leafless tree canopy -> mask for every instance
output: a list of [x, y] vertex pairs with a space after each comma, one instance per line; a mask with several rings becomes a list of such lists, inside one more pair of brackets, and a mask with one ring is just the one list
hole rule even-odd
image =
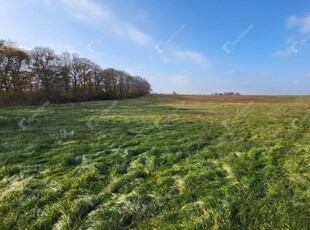
[[85, 101], [88, 100], [113, 99], [130, 98], [149, 94], [151, 90], [150, 84], [143, 78], [136, 76], [132, 76], [125, 72], [111, 68], [103, 70], [99, 65], [86, 58], [82, 58], [77, 54], [71, 54], [67, 52], [57, 55], [51, 48], [35, 48], [30, 51], [23, 50], [17, 47], [14, 43], [0, 40], [0, 98], [2, 98], [2, 104], [17, 103], [39, 103], [40, 101], [48, 99], [55, 102]]

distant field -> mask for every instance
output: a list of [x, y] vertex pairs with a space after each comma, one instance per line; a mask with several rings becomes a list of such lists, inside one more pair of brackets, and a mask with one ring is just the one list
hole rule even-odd
[[310, 97], [268, 96], [183, 96], [151, 95], [136, 99], [129, 100], [76, 103], [62, 105], [46, 104], [40, 107], [28, 106], [14, 106], [0, 109], [0, 229], [169, 229], [310, 229]]

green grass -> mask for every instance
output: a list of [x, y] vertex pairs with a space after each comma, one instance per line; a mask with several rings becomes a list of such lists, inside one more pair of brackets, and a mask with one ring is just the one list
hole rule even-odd
[[[152, 95], [131, 100], [78, 103], [62, 105], [49, 105], [42, 111], [37, 113], [39, 106], [15, 107], [0, 108], [0, 223], [1, 229], [160, 229], [310, 229], [310, 223], [310, 97], [213, 97]], [[24, 132], [17, 123], [24, 117], [29, 119], [33, 114], [37, 115]], [[91, 124], [91, 129], [85, 124]]]

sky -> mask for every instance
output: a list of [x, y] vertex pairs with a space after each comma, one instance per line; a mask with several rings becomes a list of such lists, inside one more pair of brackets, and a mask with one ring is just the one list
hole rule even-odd
[[0, 39], [9, 39], [16, 42], [22, 48], [29, 49], [36, 47], [50, 47], [60, 54], [65, 51], [76, 53], [93, 61], [105, 68], [110, 67], [126, 71], [133, 75], [138, 75], [149, 81], [154, 92], [161, 93], [206, 94], [217, 92], [238, 92], [242, 94], [287, 95], [310, 95], [310, 0], [216, 0], [147, 0], [4, 0], [0, 0]]

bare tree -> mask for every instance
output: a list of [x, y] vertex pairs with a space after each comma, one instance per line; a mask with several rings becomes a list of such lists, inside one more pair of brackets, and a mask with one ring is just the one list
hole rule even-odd
[[71, 64], [71, 54], [67, 52], [64, 52], [60, 57], [60, 75], [62, 82], [63, 82], [66, 93], [68, 93], [70, 88], [71, 76], [70, 78]]
[[53, 100], [58, 101], [77, 100], [106, 99], [129, 98], [144, 95], [150, 93], [151, 88], [148, 82], [144, 79], [140, 77], [134, 77], [125, 72], [110, 68], [103, 70], [100, 66], [86, 58], [80, 58], [78, 54], [63, 53], [58, 56], [51, 48], [35, 48], [31, 51], [27, 52], [19, 48], [13, 43], [0, 40], [0, 90], [9, 93], [13, 95], [18, 92], [25, 94], [35, 96], [32, 98], [41, 98], [41, 91], [47, 97]]
[[27, 68], [28, 56], [27, 52], [24, 51], [15, 47], [13, 43], [6, 42], [1, 40], [0, 45], [0, 87], [6, 91], [7, 92], [12, 91], [17, 92], [19, 88], [23, 83], [24, 79], [20, 73]]
[[31, 68], [37, 79], [39, 84], [41, 85], [42, 89], [46, 96], [50, 96], [54, 88], [54, 87], [53, 83], [57, 83], [58, 78], [59, 74], [59, 69], [60, 63], [59, 58], [52, 49], [48, 48], [34, 48], [34, 49], [31, 53]]

